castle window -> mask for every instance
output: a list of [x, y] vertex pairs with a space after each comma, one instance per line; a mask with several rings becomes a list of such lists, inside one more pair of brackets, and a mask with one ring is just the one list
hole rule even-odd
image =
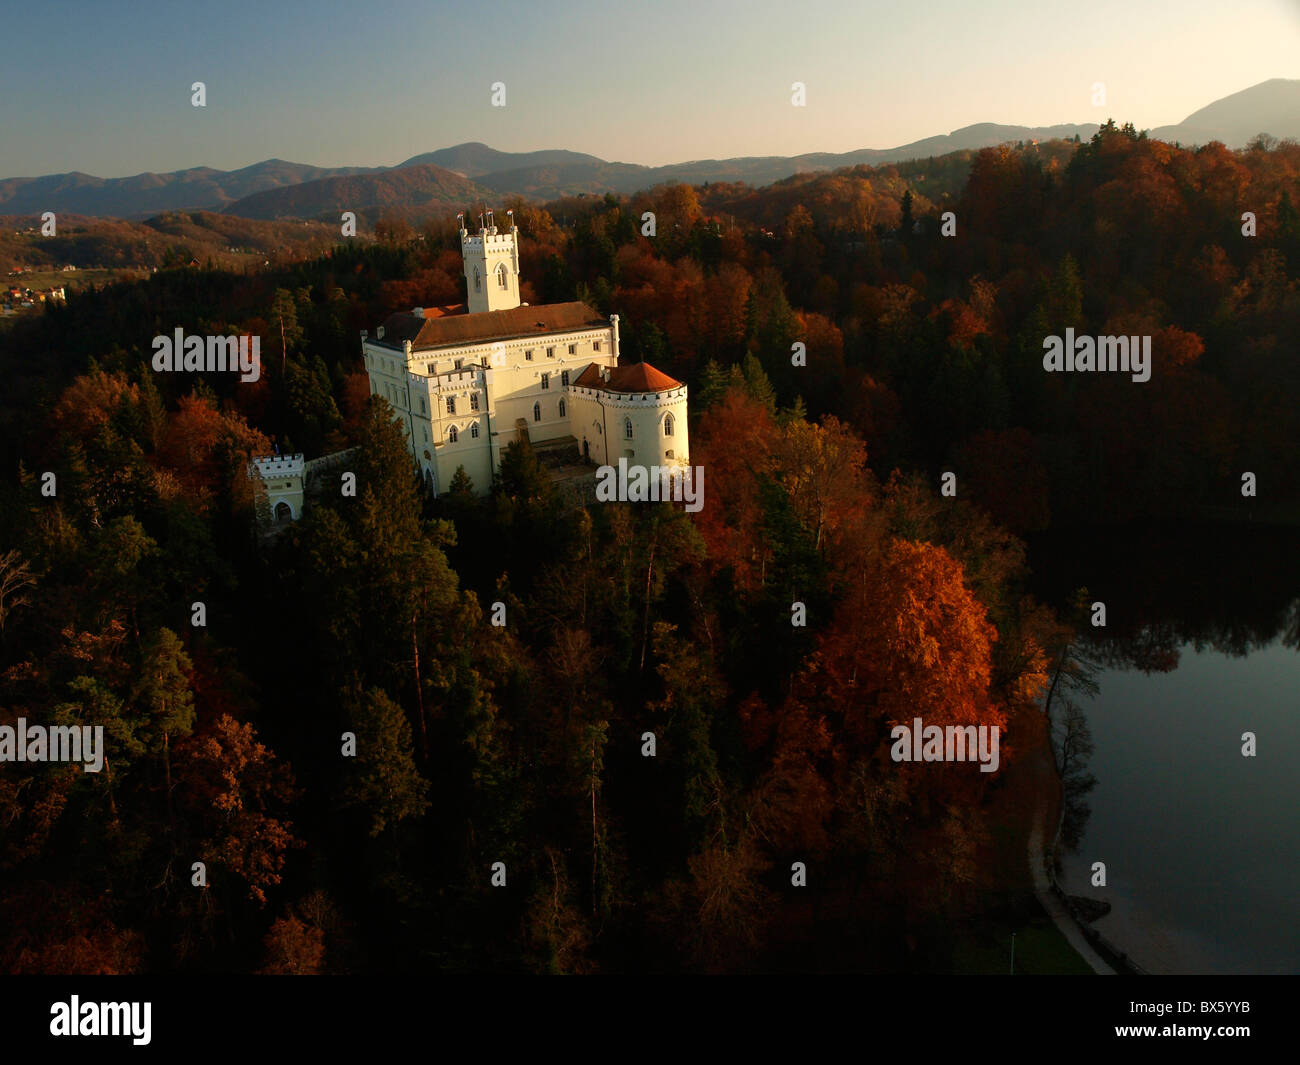
[[477, 292], [481, 291], [481, 278], [479, 270], [477, 266], [474, 267], [474, 290]]
[[471, 438], [478, 438], [480, 430], [479, 429], [479, 424], [476, 422], [471, 425]]
[[489, 364], [488, 356], [485, 355], [481, 357], [481, 366], [486, 368]]
[[554, 358], [554, 348], [555, 347], [551, 346], [546, 348], [546, 354], [548, 358]]
[[664, 420], [664, 436], [672, 436], [674, 428], [674, 421], [671, 414], [666, 414]]
[[625, 418], [624, 425], [624, 431], [625, 439], [633, 439], [633, 426], [630, 418]]
[[448, 431], [448, 439], [450, 443], [456, 443], [458, 438], [458, 432], [456, 426], [451, 426]]
[[577, 345], [572, 343], [568, 345], [568, 353], [571, 355], [576, 354]]
[[670, 449], [665, 451], [665, 459], [674, 459], [674, 450]]
[[462, 368], [463, 363], [463, 359], [454, 359], [454, 369], [458, 370]]
[[426, 413], [425, 400], [422, 396], [420, 399], [420, 411], [422, 415]]
[[535, 403], [533, 409], [534, 422], [540, 422], [541, 418], [541, 412], [540, 403]]
[[533, 361], [533, 349], [527, 349], [525, 355], [526, 361]]
[[566, 405], [563, 399], [560, 399], [558, 406], [558, 414], [560, 418], [566, 417]]
[[479, 396], [477, 392], [470, 395], [470, 409], [474, 411], [479, 411]]
[[456, 414], [455, 401], [455, 397], [447, 397], [446, 402], [446, 406], [447, 414], [452, 415]]
[[500, 264], [497, 269], [498, 284], [501, 289], [508, 289], [508, 272], [505, 264]]
[[544, 390], [549, 389], [549, 373], [543, 373], [541, 376], [541, 388]]
[[601, 341], [597, 340], [593, 342], [593, 352], [601, 352]]
[[568, 386], [570, 382], [569, 379], [569, 371], [566, 370], [561, 372], [561, 382], [562, 386]]

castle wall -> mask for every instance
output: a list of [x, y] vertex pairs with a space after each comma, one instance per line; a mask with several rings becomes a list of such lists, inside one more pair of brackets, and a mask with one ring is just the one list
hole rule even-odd
[[[659, 393], [621, 393], [602, 388], [578, 388], [573, 383], [592, 362], [609, 371], [618, 367], [619, 328], [616, 314], [604, 325], [561, 332], [416, 350], [408, 340], [399, 348], [363, 333], [362, 349], [372, 394], [385, 397], [403, 426], [413, 459], [435, 492], [446, 492], [458, 466], [463, 465], [480, 495], [489, 492], [503, 451], [524, 429], [534, 446], [572, 436], [580, 453], [596, 465], [614, 464], [622, 457], [638, 465], [668, 466], [689, 461], [686, 386]], [[460, 231], [470, 315], [519, 307], [518, 230], [513, 225], [502, 233], [490, 225], [473, 235]], [[495, 271], [504, 265], [504, 286]]]

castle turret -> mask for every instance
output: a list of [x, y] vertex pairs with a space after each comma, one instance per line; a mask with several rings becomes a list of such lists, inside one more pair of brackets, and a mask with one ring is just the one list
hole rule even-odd
[[518, 229], [513, 222], [513, 211], [506, 212], [510, 220], [507, 230], [499, 231], [493, 222], [492, 211], [487, 211], [485, 217], [481, 215], [478, 234], [471, 235], [466, 229], [462, 215], [460, 231], [464, 269], [467, 286], [467, 306], [470, 313], [511, 309], [520, 307], [519, 278]]

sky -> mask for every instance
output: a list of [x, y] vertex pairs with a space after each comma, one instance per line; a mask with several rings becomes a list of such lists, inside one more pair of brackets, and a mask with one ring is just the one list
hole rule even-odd
[[[1216, 99], [1274, 77], [1300, 78], [1300, 0], [675, 0], [451, 3], [435, 0], [196, 2], [189, 0], [72, 1], [60, 4], [13, 4], [5, 11], [0, 46], [0, 178], [80, 171], [106, 177], [207, 166], [231, 170], [272, 157], [325, 166], [387, 166], [438, 148], [475, 140], [509, 152], [561, 147], [615, 161], [659, 165], [695, 159], [892, 147], [980, 122], [1032, 125], [1117, 121], [1148, 128], [1175, 123]], [[191, 84], [206, 83], [207, 107], [191, 106]], [[806, 107], [791, 106], [792, 83], [806, 85]], [[492, 85], [505, 84], [505, 107], [492, 106]], [[1096, 82], [1105, 84], [1106, 106], [1092, 103]]]

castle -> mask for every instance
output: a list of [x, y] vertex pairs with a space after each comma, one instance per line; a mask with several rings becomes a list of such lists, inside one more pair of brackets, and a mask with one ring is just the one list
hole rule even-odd
[[371, 336], [360, 333], [371, 393], [385, 397], [403, 424], [414, 462], [434, 495], [447, 490], [458, 468], [463, 466], [479, 495], [489, 492], [505, 447], [513, 440], [527, 440], [536, 450], [565, 450], [579, 455], [586, 464], [677, 467], [688, 463], [687, 386], [643, 362], [619, 367], [619, 318], [613, 314], [605, 321], [583, 302], [531, 306], [520, 302], [519, 231], [513, 220], [501, 231], [488, 211], [473, 235], [458, 220], [468, 303], [393, 314]]

